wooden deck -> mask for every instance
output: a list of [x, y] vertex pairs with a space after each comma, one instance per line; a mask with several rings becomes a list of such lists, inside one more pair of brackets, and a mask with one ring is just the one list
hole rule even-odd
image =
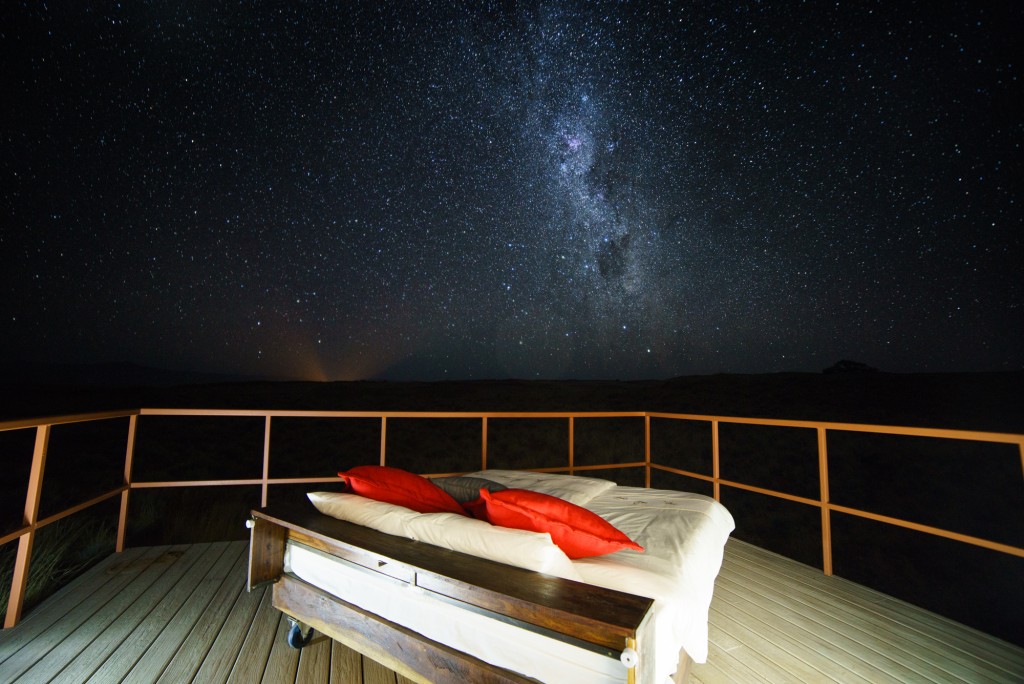
[[[288, 623], [269, 604], [269, 591], [245, 592], [246, 542], [169, 547], [136, 548], [105, 560], [30, 613], [18, 627], [0, 633], [0, 682], [269, 682], [403, 684], [409, 681], [321, 636], [300, 652], [287, 647], [284, 636]], [[711, 613], [711, 646], [709, 663], [695, 667], [692, 680], [703, 684], [779, 682], [1024, 682], [1024, 650], [914, 607], [736, 540], [730, 540]]]

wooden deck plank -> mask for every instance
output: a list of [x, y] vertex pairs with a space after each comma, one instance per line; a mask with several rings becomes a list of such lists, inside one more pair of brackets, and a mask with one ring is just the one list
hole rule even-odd
[[[751, 679], [756, 676], [749, 669], [741, 666], [737, 668], [737, 663], [728, 657], [726, 653], [724, 658], [713, 646], [709, 644], [709, 661], [701, 668], [700, 680], [706, 684], [764, 684], [765, 680], [761, 678]], [[699, 679], [695, 674], [691, 674], [691, 680]]]
[[949, 643], [963, 644], [968, 653], [983, 653], [1007, 660], [1018, 666], [1024, 663], [1024, 649], [1006, 649], [1007, 643], [993, 636], [838, 576], [827, 577], [815, 569], [758, 547], [731, 539], [730, 545], [736, 545], [730, 556], [733, 561], [760, 567], [767, 565], [782, 581], [791, 581], [798, 586], [804, 585], [844, 601], [850, 605], [875, 611], [903, 627], [924, 632], [932, 638], [948, 636]]
[[710, 621], [709, 649], [714, 648], [718, 652], [723, 652], [744, 662], [751, 666], [766, 679], [775, 684], [801, 684], [805, 682], [817, 681], [821, 679], [821, 673], [805, 665], [801, 661], [778, 657], [778, 653], [773, 654], [773, 644], [763, 639], [751, 639], [755, 646], [750, 646], [738, 637], [737, 632], [742, 632], [729, 623], [727, 618], [720, 613], [715, 615], [715, 620]]
[[330, 684], [363, 684], [361, 656], [349, 647], [332, 640], [331, 657]]
[[713, 643], [709, 643], [709, 662], [714, 662], [717, 675], [725, 678], [730, 682], [754, 684], [773, 684], [775, 680], [765, 676], [763, 672], [757, 669], [755, 663], [737, 658], [731, 653], [723, 650]]
[[850, 617], [876, 632], [882, 627], [904, 650], [908, 649], [951, 674], [968, 681], [987, 676], [997, 681], [1004, 681], [1007, 676], [1024, 671], [1024, 649], [1015, 648], [1003, 641], [928, 611], [841, 578], [825, 576], [814, 569], [750, 545], [738, 543], [723, 568], [729, 573], [734, 566], [738, 572], [759, 574], [763, 582], [784, 585], [788, 593], [812, 597], [835, 611], [834, 615], [846, 623]]
[[768, 564], [773, 574], [797, 587], [809, 587], [811, 591], [821, 592], [860, 610], [869, 610], [883, 617], [902, 632], [909, 635], [924, 634], [927, 639], [942, 643], [944, 652], [950, 649], [974, 664], [988, 662], [1010, 672], [1024, 668], [1024, 649], [1016, 648], [995, 637], [840, 577], [827, 577], [813, 569], [763, 549], [738, 541], [731, 556], [738, 562], [758, 567]]
[[[187, 545], [162, 550], [156, 553], [139, 573], [128, 583], [116, 591], [95, 594], [77, 606], [81, 611], [69, 625], [61, 621], [40, 635], [38, 648], [33, 642], [33, 649], [26, 649], [0, 666], [0, 681], [12, 681], [17, 677], [23, 677], [27, 681], [48, 681], [89, 647], [99, 635], [155, 583], [169, 573], [171, 577], [188, 568], [200, 552], [189, 555]], [[27, 658], [18, 657], [23, 653], [27, 654]]]
[[751, 601], [749, 595], [742, 586], [730, 581], [725, 577], [720, 576], [716, 591], [716, 597], [722, 605], [732, 608], [737, 619], [765, 634], [778, 643], [786, 643], [788, 651], [801, 653], [806, 660], [817, 659], [819, 667], [828, 667], [821, 659], [834, 661], [834, 669], [851, 679], [856, 678], [869, 682], [888, 681], [886, 671], [875, 664], [867, 662], [841, 648], [836, 648], [833, 642], [834, 635], [811, 624], [796, 615], [796, 622], [784, 619], [763, 605], [757, 600]]
[[[268, 588], [245, 592], [244, 542], [215, 544], [221, 555], [201, 546], [139, 550], [116, 556], [77, 584], [84, 591], [61, 590], [62, 602], [45, 602], [17, 628], [0, 632], [0, 681], [36, 682], [52, 675], [73, 680], [68, 664], [85, 663], [96, 670], [96, 680], [115, 680], [125, 671], [129, 682], [174, 682], [277, 681], [307, 684], [411, 684], [405, 678], [319, 634], [302, 652], [288, 648], [284, 636], [289, 623], [271, 606]], [[1024, 650], [1008, 644], [873, 591], [743, 543], [730, 540], [710, 613], [710, 662], [693, 667], [693, 684], [788, 684], [794, 682], [884, 683], [901, 681], [974, 682], [1024, 682]], [[136, 625], [126, 633], [121, 622], [136, 619]], [[126, 672], [121, 661], [135, 663]]]
[[[241, 549], [234, 565], [198, 619], [163, 670], [156, 681], [163, 684], [176, 684], [192, 680], [219, 634], [232, 607], [244, 590], [244, 585], [239, 580], [244, 574], [247, 563], [246, 544], [237, 542]], [[147, 681], [143, 672], [136, 673], [137, 667], [125, 677], [124, 684], [141, 684]]]
[[85, 621], [101, 605], [147, 567], [158, 554], [158, 550], [141, 548], [128, 551], [121, 558], [116, 554], [111, 555], [49, 598], [41, 605], [29, 612], [16, 628], [4, 630], [0, 635], [0, 681], [6, 681], [16, 676], [17, 668], [8, 661], [29, 644], [33, 651], [28, 657], [34, 661], [44, 654], [44, 642], [55, 644]]
[[178, 562], [174, 564], [128, 606], [115, 615], [93, 641], [70, 662], [65, 669], [51, 680], [52, 684], [78, 684], [85, 681], [122, 648], [129, 639], [135, 644], [145, 646], [163, 628], [192, 588], [206, 572], [212, 562], [224, 552], [221, 545], [208, 544], [190, 547]]
[[[118, 573], [118, 567], [138, 560], [147, 550], [142, 548], [126, 550], [123, 555], [111, 554], [103, 559], [91, 568], [53, 594], [40, 605], [27, 612], [16, 630], [4, 630], [10, 633], [10, 639], [0, 639], [0, 663], [4, 662], [25, 645], [32, 642], [56, 623], [67, 619], [72, 610], [98, 591], [110, 590], [122, 585], [130, 579], [130, 572]], [[108, 588], [107, 584], [115, 584], [114, 588]], [[120, 577], [120, 584], [115, 577]]]
[[[770, 618], [766, 622], [742, 609], [747, 604], [743, 598], [730, 595], [726, 590], [718, 589], [712, 605], [712, 614], [729, 618], [719, 623], [724, 630], [734, 624], [746, 629], [733, 630], [732, 634], [752, 649], [759, 649], [770, 643], [771, 647], [759, 651], [764, 656], [773, 659], [783, 668], [797, 675], [807, 667], [817, 674], [805, 681], [837, 682], [841, 681], [845, 684], [871, 684], [872, 680], [863, 676], [833, 659], [826, 648], [804, 639], [798, 631], [789, 629]], [[694, 665], [694, 672], [702, 672], [707, 665]]]
[[[173, 591], [181, 590], [179, 596], [188, 595], [181, 601], [171, 599], [173, 594], [168, 595], [147, 619], [144, 627], [133, 634], [131, 639], [124, 642], [92, 677], [97, 682], [117, 681], [146, 683], [155, 681], [176, 653], [219, 588], [228, 578], [241, 559], [245, 548], [245, 542], [236, 542], [220, 549], [221, 555], [208, 567], [206, 572], [198, 582], [189, 586], [184, 579]], [[175, 613], [167, 618], [163, 627], [159, 625], [164, 615], [175, 609], [175, 605], [179, 605]]]
[[369, 658], [362, 658], [363, 666], [363, 680], [364, 684], [397, 684], [396, 677], [396, 673], [388, 669], [383, 665]]
[[287, 636], [291, 625], [287, 619], [279, 619], [277, 631], [273, 639], [265, 670], [261, 682], [265, 684], [281, 684], [287, 682], [295, 682], [300, 658], [300, 651], [288, 645]]
[[227, 681], [230, 684], [251, 684], [262, 679], [280, 623], [284, 621], [283, 615], [272, 606], [271, 594], [268, 590], [261, 602], [255, 618], [246, 636]]
[[[733, 649], [737, 656], [760, 663], [765, 662], [770, 663], [771, 670], [780, 670], [784, 673], [783, 678], [799, 682], [817, 682], [835, 680], [834, 676], [844, 675], [849, 684], [862, 684], [867, 681], [851, 673], [844, 672], [834, 662], [808, 649], [791, 647], [791, 642], [783, 641], [751, 628], [741, 619], [734, 619], [735, 612], [726, 602], [720, 602], [711, 608], [710, 621], [720, 632], [727, 633], [739, 647]], [[717, 642], [717, 638], [713, 635], [712, 642]]]
[[[224, 623], [192, 681], [214, 684], [222, 684], [227, 680], [236, 661], [240, 650], [261, 606], [265, 602], [270, 603], [270, 588], [262, 588], [246, 593], [243, 585]], [[173, 684], [174, 680], [168, 680], [168, 684]]]
[[[922, 674], [906, 665], [899, 659], [873, 648], [878, 638], [857, 634], [850, 634], [835, 623], [831, 624], [807, 606], [802, 606], [800, 610], [775, 596], [759, 593], [756, 608], [750, 608], [748, 612], [756, 610], [763, 620], [773, 620], [790, 630], [799, 629], [805, 638], [812, 637], [835, 658], [842, 654], [848, 667], [870, 679], [884, 679], [887, 675], [899, 677], [899, 681], [922, 681]], [[735, 594], [754, 593], [740, 581], [726, 576], [719, 585], [719, 589], [731, 589]], [[822, 643], [820, 635], [828, 633], [827, 643]]]
[[837, 627], [842, 627], [845, 633], [876, 652], [895, 652], [901, 655], [900, 660], [919, 673], [922, 679], [938, 682], [954, 679], [963, 681], [998, 682], [999, 678], [985, 673], [989, 666], [982, 659], [975, 657], [969, 662], [942, 642], [919, 632], [892, 628], [884, 630], [884, 639], [875, 636], [886, 619], [862, 605], [851, 604], [848, 600], [824, 590], [815, 591], [809, 584], [802, 587], [798, 583], [774, 584], [762, 569], [748, 565], [736, 568], [734, 572], [748, 588], [762, 594], [785, 598], [793, 602], [799, 602], [798, 610], [810, 615], [815, 614]]
[[331, 657], [331, 645], [334, 640], [319, 634], [315, 634], [313, 640], [300, 651], [299, 663], [295, 681], [299, 683], [307, 682], [321, 684], [326, 684], [330, 680]]
[[[833, 601], [822, 599], [821, 595], [800, 591], [791, 584], [784, 585], [764, 579], [764, 575], [746, 567], [736, 567], [732, 574], [741, 585], [765, 599], [765, 605], [780, 615], [798, 614], [823, 628], [828, 626], [843, 637], [842, 643], [849, 652], [861, 654], [866, 661], [878, 663], [886, 669], [891, 669], [889, 662], [897, 662], [911, 681], [932, 682], [938, 684], [952, 679], [966, 681], [964, 668], [951, 667], [947, 662], [944, 667], [935, 666], [936, 654], [897, 633], [888, 633], [883, 637], [878, 636], [879, 621], [857, 609], [838, 605]], [[993, 684], [995, 680], [985, 676], [977, 680], [977, 684]]]

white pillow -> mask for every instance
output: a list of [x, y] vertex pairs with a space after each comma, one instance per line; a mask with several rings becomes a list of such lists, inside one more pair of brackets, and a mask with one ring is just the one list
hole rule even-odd
[[368, 527], [389, 534], [408, 537], [406, 531], [412, 520], [420, 514], [408, 508], [374, 500], [357, 494], [330, 492], [311, 492], [306, 495], [316, 508], [322, 513], [336, 518]]
[[510, 565], [581, 582], [581, 577], [563, 551], [552, 542], [549, 534], [494, 526], [486, 522], [453, 513], [421, 513], [399, 506], [348, 493], [312, 492], [306, 495], [321, 513], [380, 531]]
[[602, 479], [559, 474], [512, 470], [485, 470], [466, 474], [466, 476], [486, 478], [512, 488], [525, 489], [557, 497], [579, 506], [583, 506], [595, 497], [616, 486], [615, 482]]

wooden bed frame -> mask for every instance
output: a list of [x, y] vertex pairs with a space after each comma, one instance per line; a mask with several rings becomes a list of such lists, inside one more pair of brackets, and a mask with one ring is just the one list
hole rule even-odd
[[[535, 680], [485, 662], [348, 603], [284, 571], [284, 554], [287, 541], [300, 543], [343, 560], [437, 594], [444, 600], [466, 605], [468, 609], [488, 611], [528, 628], [617, 656], [626, 649], [635, 647], [636, 633], [653, 603], [651, 599], [553, 577], [390, 535], [322, 515], [304, 500], [301, 505], [278, 506], [252, 511], [248, 589], [273, 582], [272, 603], [278, 610], [414, 681], [427, 684], [502, 683], [526, 684]], [[690, 660], [683, 651], [675, 680], [681, 684], [688, 674]], [[626, 682], [633, 684], [637, 668], [629, 668]]]

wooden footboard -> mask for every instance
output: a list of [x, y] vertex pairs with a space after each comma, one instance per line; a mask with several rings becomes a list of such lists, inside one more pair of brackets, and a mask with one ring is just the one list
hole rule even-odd
[[[494, 666], [361, 609], [283, 572], [285, 547], [289, 539], [347, 561], [477, 609], [501, 615], [528, 628], [617, 657], [624, 649], [634, 647], [638, 630], [652, 605], [651, 599], [548, 576], [386, 534], [319, 514], [307, 504], [303, 507], [253, 510], [249, 574], [249, 588], [273, 581], [273, 606], [417, 682], [529, 682], [523, 676]], [[629, 668], [627, 682], [633, 682], [636, 668]]]

